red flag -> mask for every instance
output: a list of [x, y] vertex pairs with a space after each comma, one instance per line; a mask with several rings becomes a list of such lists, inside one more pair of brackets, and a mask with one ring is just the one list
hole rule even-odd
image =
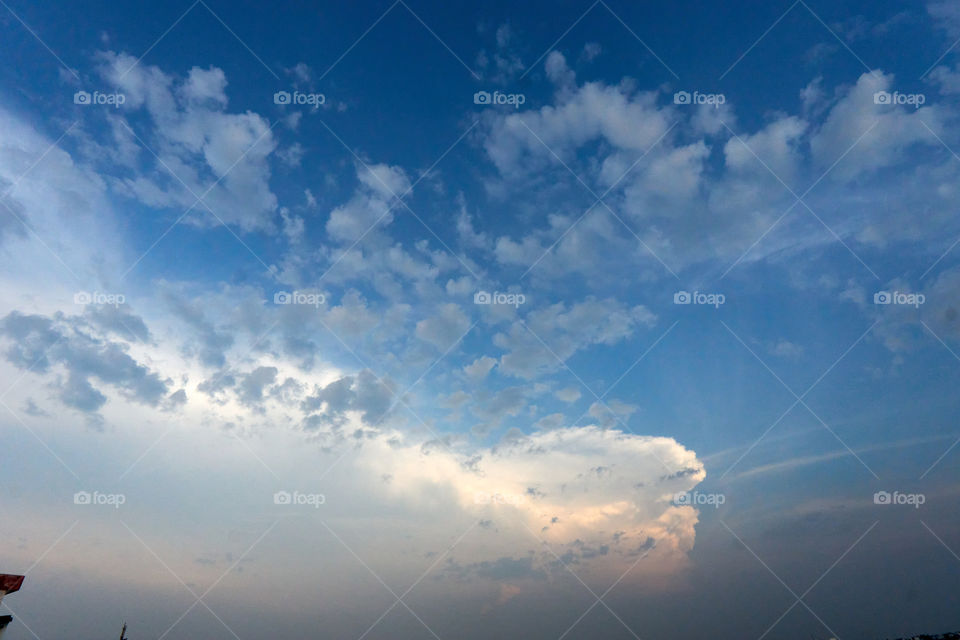
[[10, 593], [18, 591], [21, 587], [25, 577], [21, 575], [0, 574], [0, 593]]

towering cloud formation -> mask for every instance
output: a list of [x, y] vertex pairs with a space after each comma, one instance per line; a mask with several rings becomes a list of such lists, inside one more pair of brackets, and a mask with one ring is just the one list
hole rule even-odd
[[[707, 475], [694, 453], [670, 438], [642, 436], [588, 426], [537, 432], [506, 439], [496, 446], [467, 453], [457, 452], [437, 443], [420, 446], [397, 444], [396, 439], [382, 438], [370, 443], [360, 463], [385, 474], [391, 494], [399, 501], [419, 502], [426, 495], [437, 496], [436, 524], [472, 517], [497, 530], [496, 540], [479, 549], [465, 539], [462, 549], [474, 564], [509, 559], [518, 562], [533, 557], [525, 577], [541, 576], [571, 563], [587, 574], [608, 574], [612, 582], [642, 558], [657, 571], [676, 569], [694, 541], [697, 512], [691, 507], [674, 505], [674, 494], [692, 489]], [[458, 510], [464, 514], [458, 519], [451, 513]]]

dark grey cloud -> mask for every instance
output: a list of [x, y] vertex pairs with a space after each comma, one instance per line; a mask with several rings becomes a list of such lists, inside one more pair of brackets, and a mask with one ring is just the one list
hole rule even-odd
[[100, 409], [106, 402], [106, 397], [94, 388], [86, 378], [71, 372], [61, 389], [60, 399], [67, 405], [85, 412], [94, 412]]
[[214, 398], [221, 392], [227, 389], [233, 388], [237, 382], [235, 375], [228, 370], [222, 370], [209, 379], [198, 384], [198, 390], [206, 394], [212, 398]]
[[[101, 390], [94, 386], [94, 382], [114, 388], [128, 399], [151, 406], [157, 406], [166, 397], [171, 381], [163, 378], [131, 357], [126, 343], [112, 340], [106, 335], [113, 332], [109, 319], [117, 320], [118, 316], [95, 313], [91, 316], [69, 316], [59, 313], [49, 316], [24, 314], [14, 311], [0, 321], [0, 335], [11, 341], [4, 352], [6, 359], [20, 369], [46, 373], [56, 366], [62, 366], [66, 371], [65, 378], [59, 375], [53, 383], [62, 402], [68, 406], [90, 413], [96, 411], [104, 405], [107, 398]], [[124, 313], [134, 327], [144, 324], [138, 317]], [[105, 321], [108, 328], [98, 335], [94, 329]], [[87, 321], [92, 317], [101, 319], [92, 323]], [[140, 331], [141, 336], [150, 334]]]
[[167, 410], [174, 410], [186, 404], [187, 400], [187, 395], [185, 389], [179, 389], [171, 394], [166, 400], [163, 407]]
[[271, 399], [287, 405], [296, 405], [305, 390], [305, 385], [294, 378], [289, 377], [277, 384], [279, 369], [273, 366], [259, 366], [247, 372], [225, 369], [198, 384], [197, 389], [221, 405], [227, 401], [226, 391], [232, 391], [238, 401], [245, 406], [262, 413], [266, 402]]
[[391, 381], [387, 380], [380, 381], [371, 371], [365, 369], [353, 376], [345, 376], [323, 387], [316, 387], [313, 393], [301, 403], [301, 409], [308, 414], [307, 425], [314, 427], [320, 424], [339, 426], [346, 421], [346, 411], [361, 411], [361, 420], [368, 425], [375, 425], [383, 419], [390, 408], [394, 397]]
[[263, 402], [265, 389], [274, 383], [277, 377], [278, 371], [277, 367], [265, 366], [261, 366], [243, 376], [237, 387], [237, 391], [241, 402], [247, 406], [258, 406]]
[[101, 331], [126, 340], [145, 343], [150, 341], [151, 335], [143, 319], [129, 311], [126, 305], [87, 305], [84, 310], [83, 319]]
[[275, 398], [280, 402], [284, 404], [293, 404], [304, 392], [305, 386], [294, 378], [288, 377], [280, 384], [274, 386], [270, 391], [270, 395]]

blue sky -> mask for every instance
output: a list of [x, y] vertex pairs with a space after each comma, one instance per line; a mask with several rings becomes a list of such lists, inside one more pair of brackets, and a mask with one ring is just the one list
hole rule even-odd
[[0, 571], [28, 573], [24, 591], [4, 602], [16, 615], [11, 638], [60, 637], [83, 615], [79, 637], [100, 637], [126, 618], [140, 636], [243, 637], [239, 629], [291, 638], [316, 633], [318, 619], [336, 637], [482, 637], [487, 631], [532, 637], [693, 636], [707, 620], [721, 637], [887, 637], [955, 629], [960, 546], [956, 380], [960, 372], [960, 220], [957, 216], [960, 12], [952, 2], [672, 4], [358, 3], [325, 6], [225, 4], [205, 0], [179, 5], [3, 4], [0, 79], [0, 341], [2, 348], [0, 511]]

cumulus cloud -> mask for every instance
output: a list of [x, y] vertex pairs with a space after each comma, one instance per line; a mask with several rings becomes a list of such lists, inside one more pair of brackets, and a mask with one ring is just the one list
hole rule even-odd
[[[643, 152], [668, 131], [671, 123], [667, 112], [657, 108], [655, 92], [633, 92], [626, 86], [612, 86], [591, 82], [583, 85], [568, 95], [560, 94], [561, 102], [555, 106], [547, 105], [538, 110], [507, 115], [492, 121], [484, 146], [491, 160], [503, 175], [522, 175], [544, 164], [555, 162], [551, 150], [562, 157], [590, 140], [600, 138], [616, 149]], [[572, 80], [565, 72], [565, 63], [557, 53], [551, 68], [556, 80]]]
[[637, 328], [654, 326], [657, 316], [641, 305], [627, 307], [615, 300], [590, 298], [568, 307], [562, 302], [530, 312], [525, 319], [526, 326], [519, 321], [512, 324], [509, 329], [494, 336], [494, 344], [506, 351], [500, 359], [500, 371], [528, 380], [562, 367], [562, 362], [581, 349], [597, 344], [612, 345], [632, 335]]
[[790, 359], [798, 358], [803, 355], [804, 351], [802, 346], [784, 339], [782, 339], [771, 345], [768, 351], [775, 356]]
[[349, 201], [333, 210], [326, 225], [327, 232], [336, 240], [353, 242], [358, 240], [376, 224], [389, 225], [393, 218], [391, 202], [397, 198], [406, 195], [410, 187], [409, 181], [402, 169], [384, 164], [365, 166], [357, 164], [356, 173], [360, 186]]
[[19, 369], [44, 374], [50, 372], [57, 374], [52, 384], [60, 400], [66, 405], [87, 413], [97, 412], [107, 401], [103, 389], [112, 388], [128, 399], [150, 406], [158, 406], [168, 393], [171, 382], [137, 361], [128, 352], [128, 343], [113, 340], [96, 330], [97, 325], [96, 314], [92, 323], [79, 316], [70, 316], [60, 313], [49, 316], [22, 313], [14, 311], [0, 320], [0, 334], [10, 342], [4, 353], [5, 358]]
[[625, 426], [626, 420], [629, 416], [637, 410], [636, 406], [614, 400], [606, 403], [598, 402], [592, 403], [588, 409], [588, 415], [592, 417], [599, 425], [605, 428], [613, 428], [617, 426]]
[[[878, 104], [874, 97], [877, 92], [895, 92], [892, 75], [874, 72], [862, 74], [855, 85], [832, 108], [818, 131], [812, 136], [810, 143], [813, 159], [824, 170], [847, 152], [846, 158], [832, 172], [831, 177], [848, 180], [866, 172], [904, 163], [908, 160], [903, 151], [917, 144], [938, 144], [930, 130], [937, 132], [942, 127], [937, 107], [931, 106], [912, 107], [908, 105]], [[847, 153], [855, 143], [855, 147]]]
[[263, 401], [266, 388], [274, 383], [277, 378], [278, 368], [270, 366], [260, 366], [242, 377], [238, 384], [238, 394], [241, 402], [248, 406], [255, 406]]
[[[753, 261], [786, 256], [836, 239], [792, 215], [780, 221], [787, 208], [807, 209], [792, 198], [814, 184], [819, 186], [804, 202], [826, 219], [835, 208], [844, 211], [840, 221], [828, 224], [851, 248], [856, 243], [881, 246], [892, 241], [919, 240], [950, 224], [946, 201], [954, 195], [955, 168], [937, 157], [939, 135], [952, 145], [947, 125], [955, 110], [928, 97], [925, 105], [882, 104], [874, 95], [897, 90], [893, 76], [878, 71], [862, 74], [854, 85], [827, 90], [818, 76], [800, 93], [795, 109], [770, 113], [756, 129], [744, 130], [738, 125], [731, 100], [718, 108], [703, 105], [684, 108], [661, 104], [659, 92], [638, 92], [629, 78], [615, 86], [594, 82], [577, 85], [561, 54], [550, 55], [550, 75], [560, 88], [552, 104], [520, 113], [492, 113], [487, 115], [484, 148], [500, 179], [490, 190], [499, 197], [530, 200], [529, 209], [540, 211], [540, 225], [494, 239], [494, 256], [501, 265], [535, 267], [537, 275], [556, 279], [577, 271], [587, 277], [621, 268], [624, 263], [647, 262], [642, 278], [663, 273], [662, 262], [673, 271], [714, 259]], [[929, 210], [924, 229], [893, 214], [893, 210]], [[953, 71], [944, 66], [930, 75], [946, 92], [953, 91]], [[603, 204], [588, 208], [592, 196], [580, 181], [595, 193], [607, 193]], [[585, 198], [579, 208], [571, 200], [571, 194]], [[849, 180], [861, 180], [854, 193]], [[578, 176], [572, 177], [556, 156]], [[639, 251], [634, 234], [644, 243]]]
[[[797, 189], [796, 180], [801, 160], [799, 146], [808, 124], [797, 116], [787, 116], [769, 123], [757, 133], [743, 135], [728, 141], [724, 149], [726, 166], [740, 175], [747, 172], [757, 175], [766, 180], [779, 178], [793, 189]], [[771, 171], [776, 177], [770, 176]]]
[[503, 23], [497, 27], [494, 33], [494, 46], [492, 51], [482, 50], [476, 55], [476, 63], [485, 78], [496, 83], [502, 84], [511, 80], [525, 68], [516, 47], [517, 36], [509, 23]]
[[468, 365], [464, 367], [463, 371], [469, 381], [476, 383], [481, 382], [490, 372], [497, 363], [497, 359], [487, 356], [481, 356]]
[[561, 389], [555, 392], [554, 395], [563, 402], [570, 403], [577, 401], [581, 397], [581, 393], [579, 389], [572, 387], [566, 387], [568, 388]]
[[358, 416], [363, 424], [370, 426], [375, 425], [383, 419], [392, 405], [394, 394], [392, 382], [388, 380], [379, 380], [373, 372], [365, 369], [353, 376], [345, 376], [322, 387], [315, 387], [311, 395], [302, 402], [301, 408], [306, 416], [303, 424], [310, 430], [321, 426], [339, 427], [346, 423], [353, 414]]
[[179, 90], [187, 101], [201, 103], [211, 102], [220, 106], [226, 106], [228, 101], [226, 93], [227, 80], [225, 74], [221, 69], [212, 66], [206, 70], [194, 66], [189, 72], [187, 78]]
[[939, 86], [941, 93], [949, 95], [953, 95], [960, 94], [960, 65], [956, 65], [952, 68], [946, 65], [942, 65], [932, 69], [928, 76], [931, 81]]
[[929, 13], [935, 20], [939, 27], [946, 31], [949, 36], [953, 38], [960, 37], [960, 9], [955, 2], [948, 0], [931, 0], [926, 6]]
[[416, 328], [416, 335], [419, 339], [429, 343], [444, 352], [451, 348], [463, 335], [471, 325], [469, 319], [459, 305], [452, 303], [446, 303], [438, 308], [435, 313], [417, 323]]
[[532, 390], [524, 386], [509, 386], [492, 393], [484, 392], [478, 395], [471, 411], [479, 418], [483, 419], [491, 427], [499, 426], [502, 420], [508, 416], [517, 416], [527, 405], [529, 396]]
[[[269, 122], [253, 112], [227, 114], [226, 77], [222, 70], [214, 67], [208, 69], [192, 68], [185, 79], [176, 78], [155, 67], [137, 63], [136, 58], [125, 53], [103, 52], [99, 56], [101, 77], [126, 96], [125, 110], [145, 109], [150, 118], [151, 129], [137, 134], [159, 156], [151, 172], [133, 177], [118, 177], [113, 180], [117, 190], [152, 207], [181, 209], [176, 213], [195, 207], [185, 220], [204, 226], [220, 225], [217, 216], [227, 224], [236, 224], [244, 231], [273, 230], [278, 200], [269, 187], [270, 172], [268, 158], [276, 147]], [[196, 204], [197, 197], [202, 195], [204, 203]]]
[[540, 550], [537, 537], [547, 542], [566, 562], [580, 564], [587, 570], [621, 572], [641, 554], [649, 553], [651, 564], [675, 570], [693, 544], [698, 513], [691, 507], [673, 505], [671, 501], [676, 493], [690, 490], [705, 478], [705, 470], [694, 454], [672, 439], [636, 436], [597, 427], [578, 427], [536, 432], [486, 449], [462, 454], [450, 450], [388, 444], [386, 437], [371, 441], [360, 463], [392, 476], [387, 489], [399, 500], [417, 500], [440, 491], [461, 511], [491, 521], [499, 534], [481, 549], [472, 549], [470, 565], [454, 564], [455, 570], [499, 580], [536, 577], [558, 568], [555, 557]]

